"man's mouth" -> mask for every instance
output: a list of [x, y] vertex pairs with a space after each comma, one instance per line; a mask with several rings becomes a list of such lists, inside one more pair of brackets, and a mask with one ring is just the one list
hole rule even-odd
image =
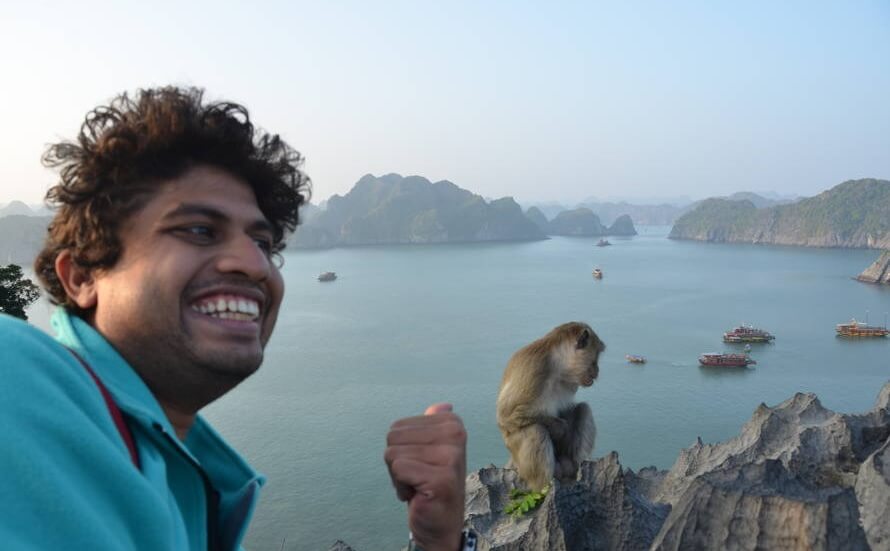
[[255, 300], [247, 297], [225, 294], [227, 295], [215, 295], [203, 297], [191, 304], [191, 309], [207, 316], [219, 319], [241, 321], [258, 321], [260, 312], [260, 304]]

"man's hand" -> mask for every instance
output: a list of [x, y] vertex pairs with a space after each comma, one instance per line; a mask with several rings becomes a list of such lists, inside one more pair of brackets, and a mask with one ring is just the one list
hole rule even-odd
[[435, 404], [426, 409], [425, 415], [402, 419], [393, 423], [387, 436], [387, 447], [384, 455], [398, 498], [408, 502], [408, 523], [416, 543], [423, 551], [458, 551], [463, 523], [466, 467], [466, 433], [462, 422], [449, 404]]

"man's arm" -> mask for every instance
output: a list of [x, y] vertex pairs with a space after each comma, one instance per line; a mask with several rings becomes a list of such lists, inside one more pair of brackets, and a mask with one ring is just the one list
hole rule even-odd
[[426, 551], [459, 551], [463, 523], [466, 468], [466, 433], [461, 419], [453, 413], [451, 404], [436, 404], [428, 407], [424, 415], [402, 419], [394, 422], [387, 436], [387, 447], [384, 455], [398, 498], [408, 502], [408, 523], [417, 546]]

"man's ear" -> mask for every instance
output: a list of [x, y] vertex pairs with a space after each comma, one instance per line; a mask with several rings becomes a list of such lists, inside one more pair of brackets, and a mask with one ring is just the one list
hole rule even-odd
[[93, 275], [90, 271], [77, 265], [73, 259], [70, 250], [66, 249], [58, 254], [55, 261], [55, 271], [69, 298], [81, 309], [88, 310], [96, 306], [97, 300], [97, 294], [95, 282]]

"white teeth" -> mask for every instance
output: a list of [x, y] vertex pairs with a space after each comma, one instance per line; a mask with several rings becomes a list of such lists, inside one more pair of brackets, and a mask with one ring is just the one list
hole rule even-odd
[[218, 298], [218, 299], [190, 306], [195, 310], [209, 316], [222, 319], [245, 320], [255, 320], [259, 316], [260, 310], [259, 304], [255, 301], [251, 299], [241, 298]]
[[242, 299], [238, 301], [237, 305], [237, 309], [239, 312], [246, 313], [250, 313], [250, 306], [249, 306], [247, 301]]
[[238, 310], [238, 301], [234, 299], [229, 299], [227, 305], [229, 311], [232, 312], [237, 312]]
[[227, 306], [227, 302], [224, 298], [219, 298], [216, 303], [216, 310], [220, 312], [224, 312], [226, 310]]
[[206, 312], [209, 313], [214, 313], [216, 310], [216, 303], [212, 302], [205, 304], [204, 308], [206, 308]]

